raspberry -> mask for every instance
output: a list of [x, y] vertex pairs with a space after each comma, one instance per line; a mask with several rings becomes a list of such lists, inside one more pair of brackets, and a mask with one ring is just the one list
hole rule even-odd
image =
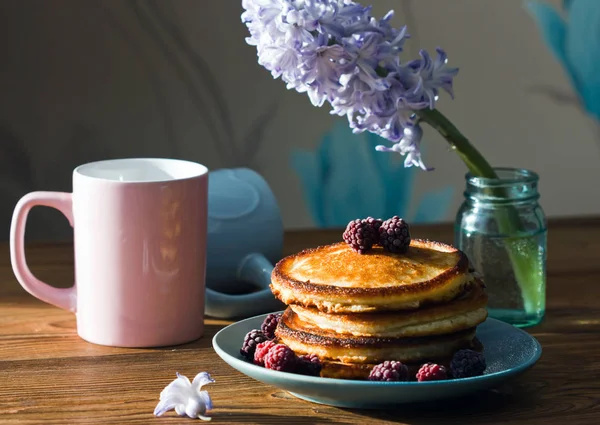
[[267, 340], [257, 345], [254, 355], [254, 364], [261, 366], [264, 366], [264, 360], [266, 355], [271, 348], [276, 345], [272, 340]]
[[272, 313], [267, 315], [262, 324], [261, 329], [265, 336], [269, 339], [275, 339], [275, 330], [278, 324], [281, 314]]
[[290, 348], [283, 344], [276, 344], [271, 347], [264, 358], [264, 364], [267, 369], [278, 370], [276, 371], [292, 372], [295, 368], [297, 359], [295, 353]]
[[464, 378], [482, 375], [486, 367], [486, 362], [484, 356], [480, 353], [474, 350], [464, 349], [465, 350], [460, 350], [454, 354], [450, 364], [451, 373], [454, 378]]
[[322, 368], [320, 360], [315, 354], [306, 354], [298, 357], [296, 372], [300, 374], [314, 376], [320, 376], [320, 372]]
[[351, 246], [353, 250], [361, 254], [364, 254], [372, 248], [373, 244], [377, 242], [377, 234], [374, 227], [374, 223], [369, 223], [365, 220], [356, 219], [348, 223], [347, 227], [343, 234], [343, 240]]
[[419, 382], [426, 381], [444, 380], [448, 377], [446, 368], [440, 365], [432, 363], [426, 363], [421, 366], [416, 375], [416, 377]]
[[261, 330], [254, 329], [247, 333], [244, 339], [243, 344], [240, 350], [241, 355], [250, 360], [253, 359], [256, 348], [258, 344], [267, 340], [267, 339]]
[[379, 229], [379, 244], [386, 250], [393, 253], [406, 253], [410, 244], [411, 238], [408, 224], [401, 218], [397, 216], [395, 216], [383, 222]]
[[398, 361], [385, 361], [377, 365], [372, 369], [368, 378], [371, 381], [409, 381], [409, 374], [407, 366]]

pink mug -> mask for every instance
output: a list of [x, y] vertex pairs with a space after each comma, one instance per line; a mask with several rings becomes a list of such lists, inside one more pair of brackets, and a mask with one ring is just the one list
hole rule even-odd
[[[126, 347], [154, 347], [181, 344], [200, 338], [203, 333], [207, 224], [208, 171], [205, 166], [188, 161], [169, 159], [135, 158], [100, 161], [78, 166], [73, 173], [73, 193], [51, 192], [33, 192], [26, 195], [16, 205], [11, 226], [10, 244], [12, 268], [19, 282], [29, 293], [43, 301], [76, 313], [78, 335], [86, 341], [102, 345]], [[24, 235], [28, 213], [33, 206], [46, 206], [58, 209], [67, 217], [74, 230], [75, 284], [70, 289], [54, 288], [37, 279], [27, 267], [24, 250]]]

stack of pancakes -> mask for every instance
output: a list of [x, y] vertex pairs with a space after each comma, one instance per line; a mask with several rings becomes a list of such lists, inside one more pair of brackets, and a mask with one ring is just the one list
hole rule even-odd
[[378, 245], [365, 254], [358, 254], [347, 244], [343, 242], [306, 250], [281, 260], [273, 270], [271, 288], [276, 297], [288, 305], [275, 332], [279, 342], [287, 345], [299, 355], [316, 354], [324, 365], [320, 376], [353, 379], [367, 378], [373, 366], [386, 360], [401, 361], [414, 370], [427, 360], [447, 365], [455, 351], [465, 348], [480, 349], [475, 338], [476, 326], [485, 320], [487, 299], [482, 282], [472, 274], [465, 254], [450, 245], [425, 240], [413, 239], [406, 254], [389, 253]]

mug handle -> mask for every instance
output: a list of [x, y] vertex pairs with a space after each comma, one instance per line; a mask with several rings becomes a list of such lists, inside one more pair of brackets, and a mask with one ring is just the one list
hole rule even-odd
[[64, 214], [73, 227], [72, 194], [63, 192], [44, 192], [40, 191], [27, 194], [20, 199], [15, 208], [12, 219], [10, 233], [10, 249], [12, 269], [18, 281], [25, 290], [35, 297], [45, 302], [75, 313], [76, 307], [76, 294], [75, 285], [69, 288], [55, 288], [39, 280], [33, 275], [28, 266], [25, 257], [24, 240], [27, 217], [30, 210], [35, 206], [45, 206], [55, 208]]
[[206, 315], [221, 319], [226, 319], [240, 317], [248, 317], [278, 310], [281, 310], [285, 305], [276, 299], [269, 288], [273, 266], [270, 261], [261, 254], [257, 253], [252, 253], [243, 258], [238, 267], [237, 276], [239, 280], [251, 283], [257, 286], [261, 290], [249, 294], [235, 295], [225, 294], [206, 288]]

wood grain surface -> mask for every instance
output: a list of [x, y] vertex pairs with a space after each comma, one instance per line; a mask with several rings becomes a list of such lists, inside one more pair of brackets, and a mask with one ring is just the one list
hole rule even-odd
[[[541, 325], [527, 330], [541, 342], [544, 352], [536, 367], [507, 385], [460, 400], [407, 406], [387, 411], [352, 410], [318, 405], [297, 399], [287, 393], [252, 380], [232, 369], [215, 354], [211, 346], [211, 337], [228, 322], [208, 319], [205, 336], [192, 344], [160, 349], [127, 349], [104, 347], [86, 343], [76, 336], [74, 315], [34, 299], [19, 286], [12, 273], [7, 245], [1, 245], [0, 282], [0, 424], [89, 424], [122, 423], [133, 424], [190, 423], [190, 419], [176, 417], [172, 411], [159, 419], [152, 415], [160, 391], [174, 378], [177, 371], [191, 378], [199, 371], [209, 371], [217, 382], [207, 387], [216, 406], [210, 413], [214, 423], [272, 424], [478, 424], [542, 424], [555, 425], [600, 424], [600, 218], [551, 220], [549, 236], [547, 317]], [[28, 260], [32, 270], [39, 278], [57, 286], [70, 286], [73, 280], [73, 250], [70, 244], [39, 244], [27, 248]], [[341, 231], [290, 231], [286, 235], [285, 253], [289, 254], [305, 248], [340, 240]], [[450, 225], [413, 226], [412, 234], [419, 237], [451, 242], [452, 230]]]

